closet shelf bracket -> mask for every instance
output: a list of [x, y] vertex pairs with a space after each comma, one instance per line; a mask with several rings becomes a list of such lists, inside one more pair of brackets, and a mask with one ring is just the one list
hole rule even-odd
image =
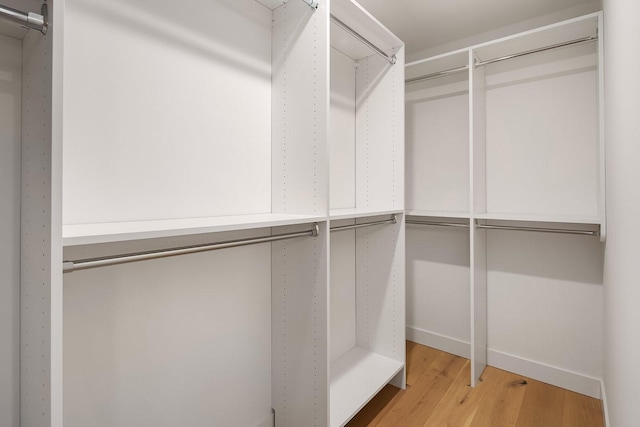
[[343, 231], [353, 229], [361, 228], [380, 225], [389, 224], [397, 224], [397, 217], [394, 213], [390, 219], [386, 220], [356, 224], [341, 226], [331, 227], [330, 230], [332, 232], [339, 231]]
[[6, 6], [0, 5], [0, 18], [2, 18], [19, 24], [28, 29], [33, 29], [39, 31], [44, 35], [46, 35], [48, 27], [48, 7], [46, 3], [44, 3], [41, 8], [40, 14], [29, 12], [23, 12]]
[[287, 233], [255, 238], [240, 239], [216, 243], [195, 245], [141, 252], [94, 258], [69, 261], [63, 261], [63, 273], [68, 273], [76, 271], [121, 264], [176, 256], [229, 248], [265, 243], [310, 236], [316, 238], [319, 234], [319, 227], [317, 223], [313, 223], [312, 229], [306, 231]]

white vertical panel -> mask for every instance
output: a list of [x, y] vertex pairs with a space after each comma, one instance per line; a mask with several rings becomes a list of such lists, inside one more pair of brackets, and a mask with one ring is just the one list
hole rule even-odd
[[[319, 237], [290, 240], [273, 243], [272, 298], [272, 399], [277, 427], [313, 426], [318, 427], [328, 425], [329, 364], [328, 337], [328, 232], [327, 223], [322, 223]], [[277, 228], [277, 232], [286, 232], [309, 228], [306, 226]]]
[[329, 103], [328, 87], [329, 83], [328, 8], [327, 2], [322, 2], [315, 12], [302, 1], [291, 1], [275, 10], [273, 14], [272, 81], [273, 86], [272, 113], [272, 212], [295, 214], [326, 214], [328, 207], [328, 157], [326, 144]]
[[469, 253], [469, 230], [453, 228], [418, 225], [408, 225], [406, 262], [407, 268], [407, 327], [418, 329], [468, 343], [470, 339], [470, 297], [469, 280], [470, 274]]
[[225, 1], [190, 0], [180, 2], [134, 1], [66, 0], [65, 21], [64, 126], [64, 224], [72, 224], [213, 216], [271, 212], [271, 12], [253, 0]]
[[[58, 140], [52, 140], [52, 32], [46, 37], [32, 31], [23, 39], [22, 169], [21, 276], [21, 425], [25, 427], [38, 426], [62, 427], [61, 342], [62, 335], [61, 324], [61, 233], [60, 224], [54, 224], [52, 219], [60, 217], [55, 210], [60, 201], [52, 199], [52, 188], [58, 183], [51, 177], [60, 170], [52, 170], [52, 159], [58, 159]], [[60, 34], [56, 28], [53, 34]]]
[[[606, 195], [606, 157], [605, 110], [605, 91], [604, 68], [605, 64], [604, 51], [604, 36], [598, 37], [597, 53], [598, 57], [597, 61], [598, 97], [598, 132], [599, 154], [599, 187], [598, 202], [599, 216], [601, 221], [600, 234], [601, 241], [605, 242], [607, 234]], [[603, 12], [598, 13], [598, 35], [604, 35], [604, 23]]]
[[484, 67], [474, 67], [475, 59], [475, 53], [470, 49], [469, 53], [470, 93], [469, 105], [470, 111], [470, 152], [471, 182], [470, 187], [472, 191], [470, 204], [473, 208], [470, 227], [471, 274], [470, 281], [471, 327], [471, 383], [474, 387], [487, 364], [487, 299], [486, 230], [477, 230], [473, 214], [486, 212], [486, 163], [485, 100], [486, 88]]
[[[262, 244], [69, 273], [65, 275], [64, 312], [64, 427], [97, 426], [150, 426], [256, 425], [271, 414], [271, 244]], [[64, 254], [70, 258], [95, 256], [102, 247], [73, 247]], [[104, 246], [110, 253], [120, 253], [145, 247], [139, 241], [129, 245], [121, 243]], [[208, 238], [227, 240], [257, 235], [256, 229], [229, 235], [219, 234]], [[170, 239], [162, 246], [169, 247], [202, 242], [202, 236], [175, 242]]]
[[345, 231], [331, 233], [330, 252], [330, 339], [329, 345], [330, 351], [330, 362], [332, 362], [356, 346], [356, 231]]
[[404, 46], [396, 53], [397, 63], [393, 66], [377, 55], [370, 56], [359, 61], [356, 73], [356, 183], [356, 208], [370, 210], [381, 209], [403, 209], [404, 203]]
[[333, 47], [331, 53], [331, 102], [329, 126], [329, 136], [328, 140], [330, 157], [330, 209], [355, 208], [356, 204], [356, 184], [355, 180], [356, 168], [356, 117], [355, 78], [356, 66], [355, 61]]
[[[356, 233], [356, 295], [357, 343], [359, 347], [404, 363], [405, 357], [405, 245], [404, 220], [402, 216], [398, 216], [398, 223], [394, 225], [375, 226], [358, 229]], [[384, 217], [369, 217], [366, 221], [385, 219]]]
[[21, 130], [22, 44], [20, 40], [0, 35], [0, 72], [2, 84], [0, 86], [0, 161], [0, 235], [0, 311], [0, 425], [18, 426], [20, 413], [19, 399], [20, 369], [20, 220]]

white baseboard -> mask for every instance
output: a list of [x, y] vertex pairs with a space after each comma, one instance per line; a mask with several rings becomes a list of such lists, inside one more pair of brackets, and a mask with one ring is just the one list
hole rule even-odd
[[609, 414], [608, 407], [607, 398], [604, 381], [602, 379], [601, 381], [601, 395], [603, 410], [604, 417], [605, 423], [605, 427], [609, 427], [611, 426], [609, 418]]
[[275, 419], [273, 409], [271, 413], [267, 418], [266, 418], [255, 426], [256, 427], [274, 427], [275, 425]]
[[[603, 399], [605, 418], [608, 417], [603, 384], [601, 380], [561, 368], [495, 350], [487, 349], [487, 361], [488, 365], [556, 386], [599, 399]], [[470, 343], [461, 340], [413, 327], [406, 327], [406, 336], [408, 340], [466, 358], [470, 358]]]
[[487, 355], [488, 365], [524, 376], [556, 386], [592, 397], [599, 399], [601, 398], [601, 380], [557, 367], [534, 361], [528, 359], [489, 349]]
[[410, 341], [415, 342], [430, 347], [465, 358], [470, 358], [470, 343], [458, 339], [424, 330], [419, 328], [406, 326], [406, 339]]

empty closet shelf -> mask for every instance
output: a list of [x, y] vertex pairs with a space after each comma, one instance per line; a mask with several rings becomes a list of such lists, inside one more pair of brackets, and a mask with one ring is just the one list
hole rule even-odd
[[392, 215], [391, 219], [386, 220], [367, 222], [357, 224], [353, 224], [342, 226], [331, 227], [330, 232], [349, 230], [354, 229], [374, 226], [390, 224], [397, 224], [397, 219], [396, 215]]
[[325, 221], [327, 217], [315, 215], [305, 215], [273, 214], [262, 214], [193, 218], [144, 221], [112, 222], [108, 223], [63, 225], [63, 246], [74, 246], [90, 244], [179, 236], [270, 227], [293, 225]]
[[330, 404], [331, 412], [330, 427], [336, 427], [343, 426], [403, 368], [403, 363], [399, 361], [356, 347], [332, 363], [331, 369]]

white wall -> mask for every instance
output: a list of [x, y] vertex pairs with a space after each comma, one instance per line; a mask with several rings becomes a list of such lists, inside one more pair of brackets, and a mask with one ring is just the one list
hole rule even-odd
[[19, 355], [20, 313], [20, 150], [21, 126], [21, 75], [22, 41], [0, 35], [0, 224], [0, 426], [17, 426], [19, 422], [19, 376], [20, 362]]
[[640, 3], [636, 0], [604, 0], [605, 22], [605, 62], [607, 165], [607, 194], [608, 238], [605, 259], [604, 292], [605, 336], [604, 379], [611, 427], [636, 426], [640, 417], [638, 398], [640, 391], [640, 337], [638, 330], [640, 323], [640, 311], [637, 306], [640, 299], [640, 266], [637, 247], [640, 240], [640, 228], [637, 221], [640, 216], [640, 193], [637, 188], [640, 181], [640, 88], [640, 28], [637, 21], [640, 14]]

